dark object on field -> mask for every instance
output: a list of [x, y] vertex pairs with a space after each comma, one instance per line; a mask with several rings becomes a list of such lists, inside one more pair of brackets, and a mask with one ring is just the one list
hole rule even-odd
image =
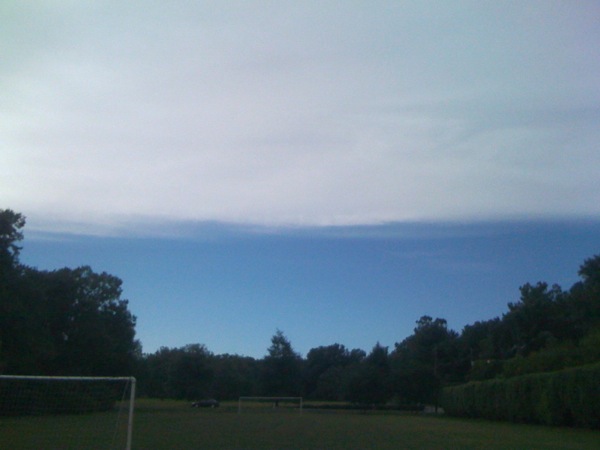
[[192, 403], [192, 407], [196, 408], [203, 407], [210, 407], [212, 408], [219, 407], [219, 403], [217, 400], [213, 399], [205, 399]]

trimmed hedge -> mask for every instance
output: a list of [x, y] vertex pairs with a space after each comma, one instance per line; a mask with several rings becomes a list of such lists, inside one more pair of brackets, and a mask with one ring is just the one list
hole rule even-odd
[[506, 379], [497, 379], [479, 382], [472, 382], [458, 386], [444, 388], [442, 392], [441, 404], [446, 414], [454, 416], [528, 423], [534, 423], [558, 426], [571, 426], [600, 429], [600, 363], [554, 372], [532, 374]]

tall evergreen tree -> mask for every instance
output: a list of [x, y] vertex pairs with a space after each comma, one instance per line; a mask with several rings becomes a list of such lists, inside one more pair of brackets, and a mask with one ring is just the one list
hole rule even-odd
[[294, 351], [290, 342], [285, 336], [281, 330], [277, 330], [276, 334], [271, 339], [271, 345], [268, 350], [268, 353], [263, 362], [263, 371], [262, 378], [263, 388], [266, 395], [277, 396], [296, 396], [301, 394], [302, 375], [302, 359], [299, 354]]

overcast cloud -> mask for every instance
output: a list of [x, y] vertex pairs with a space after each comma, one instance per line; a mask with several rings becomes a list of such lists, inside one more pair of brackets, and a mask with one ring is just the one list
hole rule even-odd
[[28, 215], [29, 227], [78, 230], [75, 226], [110, 228], [141, 221], [219, 221], [265, 225], [356, 225], [403, 221], [437, 221], [600, 216], [598, 172], [600, 165], [600, 7], [596, 1], [458, 2], [345, 1], [209, 2], [76, 2], [66, 1], [8, 2], [0, 7], [0, 195], [3, 205]]

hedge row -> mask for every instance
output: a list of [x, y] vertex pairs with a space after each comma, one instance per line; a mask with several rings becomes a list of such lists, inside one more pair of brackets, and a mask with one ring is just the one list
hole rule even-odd
[[555, 372], [532, 374], [506, 379], [497, 379], [444, 388], [442, 392], [441, 404], [447, 414], [452, 416], [544, 424], [558, 426], [571, 426], [600, 429], [600, 363]]

